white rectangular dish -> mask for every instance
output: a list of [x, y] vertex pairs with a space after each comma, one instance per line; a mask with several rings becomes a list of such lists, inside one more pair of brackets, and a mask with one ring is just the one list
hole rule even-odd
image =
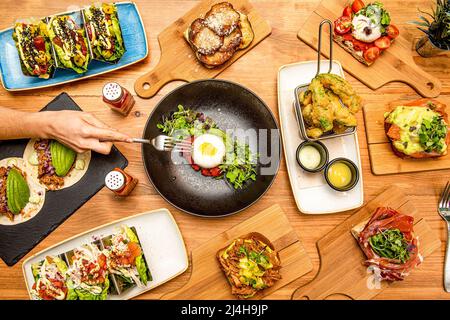
[[[290, 183], [298, 209], [304, 214], [330, 214], [358, 208], [362, 205], [364, 200], [362, 171], [357, 133], [341, 137], [322, 140], [329, 152], [330, 160], [340, 157], [344, 157], [350, 159], [358, 166], [360, 173], [359, 181], [353, 189], [347, 192], [338, 192], [329, 187], [322, 172], [313, 174], [305, 171], [299, 166], [296, 160], [296, 151], [299, 144], [303, 141], [300, 135], [299, 128], [294, 108], [295, 95], [294, 91], [297, 86], [309, 84], [316, 74], [317, 70], [317, 61], [307, 61], [281, 66], [278, 73], [278, 107], [284, 151]], [[334, 60], [331, 73], [345, 77], [341, 64]], [[323, 60], [321, 64], [321, 71], [328, 69], [329, 61]]]
[[22, 267], [26, 285], [29, 293], [34, 281], [31, 269], [33, 263], [41, 261], [48, 255], [60, 255], [84, 244], [91, 242], [95, 239], [102, 238], [117, 232], [121, 225], [126, 225], [130, 227], [135, 227], [144, 255], [153, 278], [144, 288], [133, 287], [124, 292], [120, 295], [108, 295], [108, 299], [115, 300], [123, 300], [130, 299], [156, 287], [172, 279], [185, 272], [189, 266], [188, 257], [183, 238], [174, 218], [167, 209], [158, 209], [129, 217], [101, 226], [78, 235], [57, 244], [34, 255], [24, 261]]

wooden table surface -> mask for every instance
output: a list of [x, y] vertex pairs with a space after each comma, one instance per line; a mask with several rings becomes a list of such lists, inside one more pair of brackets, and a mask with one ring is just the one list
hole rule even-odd
[[[28, 256], [65, 239], [99, 225], [144, 211], [165, 207], [172, 212], [183, 234], [188, 250], [195, 248], [216, 235], [275, 203], [280, 204], [303, 242], [314, 265], [313, 271], [268, 297], [274, 299], [289, 299], [296, 288], [312, 279], [319, 268], [319, 259], [315, 242], [349, 216], [352, 212], [319, 216], [303, 215], [296, 207], [289, 182], [284, 159], [274, 184], [261, 200], [246, 210], [234, 216], [218, 219], [206, 219], [190, 216], [175, 209], [161, 198], [147, 180], [141, 160], [140, 145], [117, 144], [129, 161], [128, 171], [139, 178], [140, 182], [133, 194], [125, 199], [115, 199], [110, 191], [103, 189], [30, 252]], [[64, 91], [70, 94], [83, 109], [92, 113], [105, 122], [133, 136], [140, 137], [148, 115], [161, 98], [180, 83], [170, 83], [150, 100], [136, 99], [135, 111], [140, 111], [140, 117], [132, 113], [126, 119], [111, 111], [101, 102], [101, 88], [107, 80], [115, 80], [132, 91], [135, 79], [155, 66], [159, 58], [158, 33], [195, 5], [197, 1], [187, 0], [136, 0], [144, 21], [149, 43], [150, 55], [146, 60], [132, 67], [88, 80], [42, 90], [19, 93], [10, 93], [0, 88], [0, 106], [36, 112], [54, 97]], [[219, 78], [235, 81], [256, 92], [268, 105], [277, 117], [277, 73], [280, 66], [291, 63], [316, 59], [316, 52], [298, 39], [296, 35], [303, 22], [314, 9], [320, 0], [254, 0], [253, 4], [273, 27], [273, 34], [222, 73]], [[362, 111], [358, 116], [359, 123], [358, 132], [364, 180], [365, 203], [383, 191], [388, 185], [396, 184], [411, 197], [432, 228], [442, 240], [442, 247], [436, 251], [415, 271], [403, 283], [399, 283], [380, 294], [377, 299], [445, 299], [450, 297], [443, 289], [443, 267], [447, 230], [436, 210], [439, 194], [449, 177], [450, 170], [378, 177], [371, 173]], [[411, 0], [407, 3], [403, 0], [383, 0], [389, 10], [394, 23], [399, 26], [404, 37], [411, 40], [412, 53], [417, 64], [441, 80], [443, 84], [440, 100], [450, 106], [450, 59], [446, 56], [425, 59], [418, 56], [413, 49], [413, 42], [422, 35], [408, 22], [417, 18], [417, 6], [427, 9], [429, 5], [422, 0]], [[73, 2], [84, 6], [92, 1], [61, 0], [57, 1], [39, 0], [0, 0], [0, 29], [10, 27], [16, 19], [32, 16], [43, 16], [60, 12], [73, 8]], [[413, 89], [401, 83], [392, 83], [376, 91], [371, 90], [347, 73], [347, 78], [367, 103], [384, 103], [394, 100], [419, 98]], [[28, 299], [20, 263], [10, 268], [0, 261], [0, 298], [11, 299]], [[188, 272], [167, 284], [139, 297], [145, 299], [157, 299], [163, 294], [182, 286], [190, 276]]]

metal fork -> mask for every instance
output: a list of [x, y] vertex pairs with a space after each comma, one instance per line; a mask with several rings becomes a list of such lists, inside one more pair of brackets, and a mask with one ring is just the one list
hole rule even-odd
[[150, 140], [149, 139], [133, 138], [133, 142], [138, 143], [142, 143], [149, 144], [153, 145], [156, 150], [161, 151], [173, 151], [177, 152], [190, 153], [192, 148], [191, 142], [182, 139], [178, 139], [165, 135], [160, 135]]
[[447, 182], [441, 197], [438, 207], [438, 211], [441, 216], [447, 223], [447, 231], [448, 229], [447, 238], [447, 242], [445, 259], [444, 270], [444, 287], [446, 292], [450, 292], [450, 246], [449, 242], [450, 232], [450, 182]]

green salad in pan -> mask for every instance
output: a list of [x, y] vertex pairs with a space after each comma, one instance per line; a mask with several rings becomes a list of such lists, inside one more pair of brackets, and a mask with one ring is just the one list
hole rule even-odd
[[183, 139], [192, 143], [192, 148], [190, 153], [183, 153], [183, 155], [195, 171], [199, 171], [202, 175], [226, 180], [234, 189], [239, 189], [243, 188], [245, 184], [251, 181], [255, 181], [257, 175], [256, 166], [258, 155], [250, 150], [249, 145], [231, 137], [223, 130], [218, 127], [215, 121], [201, 113], [190, 109], [186, 109], [180, 104], [177, 111], [172, 113], [170, 117], [165, 118], [157, 126], [162, 132], [177, 139]]
[[112, 3], [110, 4], [104, 3], [100, 5], [92, 5], [88, 8], [84, 9], [83, 12], [85, 18], [86, 28], [91, 46], [94, 58], [98, 60], [109, 62], [116, 62], [123, 56], [125, 49], [120, 26], [118, 18], [116, 6]]
[[54, 62], [51, 51], [51, 46], [46, 25], [42, 20], [36, 23], [16, 23], [14, 27], [13, 36], [19, 54], [21, 66], [24, 75], [31, 76], [36, 76], [40, 78], [47, 79], [51, 77], [55, 69]]
[[59, 66], [64, 68], [71, 69], [78, 73], [83, 73], [87, 71], [89, 63], [91, 59], [88, 47], [88, 44], [84, 29], [79, 26], [70, 15], [65, 15], [63, 16], [55, 16], [51, 18], [48, 24], [48, 28], [49, 36], [54, 46], [57, 61]]

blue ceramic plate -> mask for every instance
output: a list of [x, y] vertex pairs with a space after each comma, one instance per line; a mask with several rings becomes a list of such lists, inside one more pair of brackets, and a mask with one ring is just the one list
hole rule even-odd
[[0, 77], [4, 88], [9, 91], [14, 91], [35, 89], [52, 86], [75, 81], [116, 70], [130, 65], [142, 60], [148, 56], [148, 45], [143, 23], [136, 4], [132, 2], [121, 2], [116, 4], [126, 50], [125, 53], [118, 63], [111, 64], [93, 60], [89, 65], [87, 73], [79, 74], [71, 70], [59, 69], [55, 71], [53, 78], [47, 80], [29, 76], [25, 76], [22, 72], [18, 53], [12, 38], [13, 28], [0, 31], [0, 58]]

